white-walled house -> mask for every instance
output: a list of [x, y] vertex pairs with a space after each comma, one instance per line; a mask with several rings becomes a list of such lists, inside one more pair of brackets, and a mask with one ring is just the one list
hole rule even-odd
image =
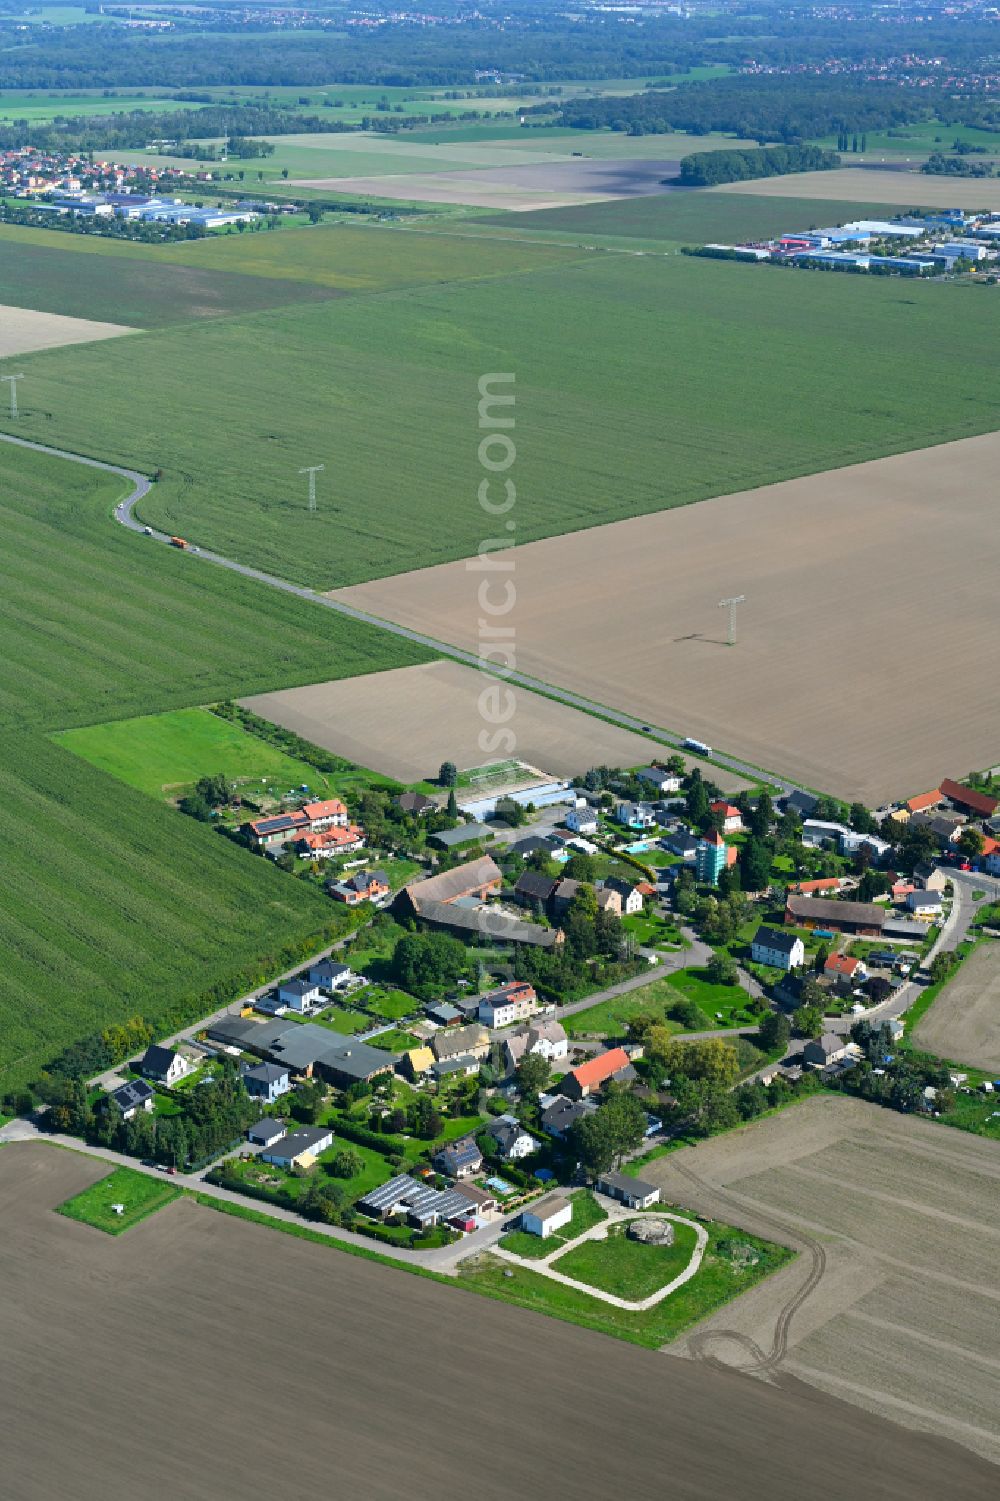
[[148, 1047], [141, 1063], [141, 1073], [151, 1078], [171, 1087], [191, 1071], [191, 1066], [183, 1056], [170, 1048], [154, 1044]]
[[584, 835], [596, 833], [598, 828], [598, 819], [592, 808], [584, 807], [571, 809], [564, 820], [566, 827], [575, 833]]
[[295, 979], [280, 985], [278, 992], [279, 1004], [293, 1012], [304, 1013], [322, 1004], [320, 985], [301, 979]]
[[787, 972], [802, 965], [805, 959], [805, 950], [803, 941], [800, 936], [779, 929], [762, 926], [756, 932], [751, 943], [751, 957], [754, 962], [780, 969]]

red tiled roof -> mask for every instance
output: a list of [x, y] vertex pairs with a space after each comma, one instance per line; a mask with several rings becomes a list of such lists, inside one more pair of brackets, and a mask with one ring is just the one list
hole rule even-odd
[[789, 892], [802, 895], [827, 890], [839, 890], [842, 884], [841, 878], [818, 878], [791, 884], [788, 888]]
[[734, 816], [741, 816], [739, 808], [723, 800], [719, 800], [710, 804], [710, 811], [721, 814], [727, 818]]
[[582, 1087], [592, 1087], [603, 1082], [628, 1065], [630, 1061], [628, 1055], [622, 1047], [616, 1047], [594, 1057], [572, 1071], [572, 1076]]
[[906, 806], [910, 813], [922, 811], [942, 801], [942, 793], [940, 789], [936, 789], [911, 798], [907, 801]]
[[847, 955], [833, 954], [828, 957], [824, 966], [825, 972], [852, 976], [857, 969], [860, 961]]
[[321, 818], [333, 816], [340, 816], [346, 814], [347, 810], [345, 804], [338, 799], [328, 799], [304, 804], [302, 810], [311, 821]]
[[945, 779], [941, 784], [941, 791], [945, 796], [976, 813], [986, 817], [991, 817], [998, 807], [998, 800], [988, 795], [971, 790], [950, 779]]

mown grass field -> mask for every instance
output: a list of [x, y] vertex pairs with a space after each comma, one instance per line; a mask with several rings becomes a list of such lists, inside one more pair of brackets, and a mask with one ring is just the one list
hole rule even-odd
[[141, 1011], [155, 1025], [198, 1014], [204, 992], [217, 985], [236, 995], [255, 977], [279, 972], [283, 954], [324, 933], [337, 916], [318, 889], [290, 877], [153, 799], [109, 777], [51, 740], [52, 731], [232, 696], [254, 682], [261, 687], [393, 665], [399, 660], [394, 640], [155, 546], [114, 526], [109, 515], [126, 482], [0, 443], [0, 511], [6, 547], [6, 579], [0, 602], [0, 652], [6, 665], [0, 690], [0, 944], [0, 1093], [29, 1078], [71, 1039]]
[[[1000, 304], [979, 288], [838, 277], [696, 260], [581, 255], [576, 263], [541, 247], [493, 245], [489, 251], [523, 257], [512, 274], [273, 311], [23, 358], [20, 431], [84, 451], [163, 468], [164, 479], [139, 508], [144, 519], [251, 563], [313, 585], [332, 587], [471, 554], [482, 541], [477, 383], [484, 371], [516, 373], [517, 489], [532, 502], [517, 511], [520, 542], [991, 429], [995, 425], [1000, 376], [989, 352]], [[370, 227], [286, 235], [295, 254], [380, 257], [379, 277], [413, 275], [413, 260], [437, 254], [437, 240]], [[280, 235], [184, 248], [185, 255], [278, 256]], [[326, 461], [316, 514], [309, 513], [298, 467]], [[448, 251], [473, 278], [482, 270], [482, 244], [455, 240]], [[912, 378], [933, 347], [935, 380]], [[587, 326], [586, 345], [567, 344], [565, 330]]]
[[[167, 1180], [158, 1179], [127, 1168], [117, 1168], [109, 1175], [56, 1207], [56, 1212], [113, 1235], [121, 1234], [180, 1196], [180, 1190]], [[122, 1205], [122, 1214], [117, 1214], [112, 1207], [115, 1203]]]
[[219, 718], [206, 709], [198, 707], [74, 729], [55, 736], [56, 741], [91, 764], [139, 790], [154, 795], [177, 792], [207, 774], [221, 774], [229, 778], [268, 778], [279, 792], [305, 785], [324, 795], [334, 782], [314, 767], [294, 759], [231, 722]]

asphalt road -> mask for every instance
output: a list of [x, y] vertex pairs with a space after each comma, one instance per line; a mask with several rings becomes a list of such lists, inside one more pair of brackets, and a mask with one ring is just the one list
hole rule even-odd
[[[478, 656], [363, 611], [304, 586], [299, 585], [207, 550], [191, 548], [190, 553], [200, 561], [219, 566], [357, 621], [414, 642], [439, 655], [481, 670], [489, 670]], [[171, 545], [168, 535], [138, 522], [133, 515], [135, 504], [150, 491], [152, 480], [136, 471], [0, 432], [0, 441], [121, 476], [132, 484], [132, 492], [115, 507], [114, 518], [124, 527], [160, 545]], [[522, 673], [512, 672], [504, 678], [518, 685], [638, 733], [648, 733], [672, 749], [682, 749], [684, 737], [657, 726], [646, 726], [638, 719]], [[782, 795], [796, 789], [797, 785], [723, 753], [714, 753], [711, 762], [754, 781], [766, 781]]]

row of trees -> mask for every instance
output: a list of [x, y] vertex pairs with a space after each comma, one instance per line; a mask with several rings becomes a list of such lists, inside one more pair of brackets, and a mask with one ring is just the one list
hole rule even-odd
[[142, 1111], [126, 1122], [111, 1096], [103, 1096], [93, 1105], [82, 1078], [47, 1078], [40, 1092], [50, 1105], [48, 1119], [53, 1130], [80, 1136], [89, 1142], [143, 1159], [149, 1158], [176, 1167], [215, 1156], [239, 1140], [258, 1116], [261, 1108], [246, 1093], [235, 1063], [227, 1060], [214, 1083], [175, 1095], [182, 1107], [179, 1114], [160, 1116]]

